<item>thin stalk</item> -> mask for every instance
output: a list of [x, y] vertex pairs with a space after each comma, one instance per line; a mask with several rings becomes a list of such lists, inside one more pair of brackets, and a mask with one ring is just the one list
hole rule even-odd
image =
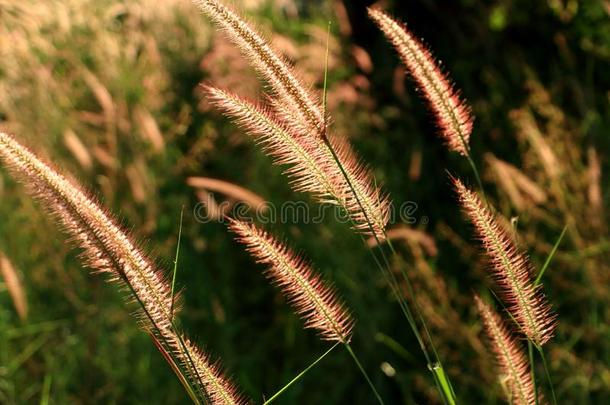
[[[195, 389], [204, 400], [204, 404], [208, 399], [207, 394], [203, 391], [199, 384], [203, 384], [203, 380], [199, 374], [194, 362], [182, 338], [179, 333], [176, 333], [179, 342], [182, 349], [186, 355], [195, 376], [199, 383], [195, 385]], [[160, 329], [149, 312], [129, 281], [122, 273], [120, 275], [134, 297], [146, 315], [155, 330], [159, 331]], [[167, 351], [176, 365], [180, 365], [180, 362], [176, 362], [173, 355], [170, 351]], [[167, 340], [160, 334], [159, 334], [166, 346], [169, 346]], [[171, 324], [173, 332], [176, 332], [176, 329], [172, 320]], [[200, 404], [198, 397], [196, 404]], [[187, 377], [185, 381], [190, 381]]]
[[378, 401], [381, 405], [384, 405], [384, 403], [368, 375], [364, 369], [358, 358], [354, 352], [349, 344], [350, 343], [344, 343], [344, 345], [346, 349], [360, 370], [372, 390]]
[[311, 369], [315, 366], [336, 348], [341, 342], [337, 342], [329, 349], [317, 359], [295, 377], [283, 387], [278, 391], [270, 398], [263, 403], [263, 405], [267, 405], [271, 403], [276, 399], [283, 393], [291, 386], [299, 380]]
[[535, 405], [539, 405], [538, 393], [536, 379], [535, 370], [534, 353], [533, 348], [533, 344], [529, 339], [528, 341], [528, 349], [530, 366], [532, 382], [533, 382], [533, 386], [535, 401]]
[[[326, 110], [327, 106], [328, 72], [329, 45], [330, 39], [331, 21], [329, 21], [327, 31], [327, 39], [325, 59], [325, 69], [324, 74], [322, 104], [324, 124], [324, 128], [323, 139], [337, 165], [341, 171], [357, 201], [374, 236], [378, 247], [381, 247], [380, 242], [369, 218], [368, 215], [364, 209], [360, 200], [356, 193], [351, 181], [327, 137], [327, 114]], [[381, 270], [397, 298], [404, 314], [410, 324], [423, 351], [427, 361], [430, 363], [430, 359], [422, 339], [417, 328], [415, 321], [408, 305], [400, 293], [399, 285], [394, 275], [391, 271], [389, 262], [382, 249], [379, 249], [387, 272], [387, 275], [379, 260], [372, 250], [368, 249], [377, 265]], [[365, 243], [364, 237], [363, 242]]]
[[[442, 367], [441, 363], [430, 333], [426, 323], [422, 315], [421, 308], [417, 302], [412, 284], [402, 264], [400, 267], [401, 273], [409, 291], [412, 300], [416, 308], [417, 313], [425, 333], [427, 337], [437, 361]], [[391, 240], [386, 237], [387, 242], [393, 255], [398, 258], [402, 263], [402, 260], [394, 248]]]
[[[194, 384], [195, 386], [194, 390], [198, 392], [204, 403], [208, 400], [207, 395], [201, 387], [203, 386], [203, 381], [188, 350], [187, 349], [183, 339], [176, 329], [173, 319], [170, 318], [171, 329], [175, 332], [182, 350], [186, 354], [190, 369], [191, 368], [196, 379], [199, 384]], [[134, 297], [148, 319], [151, 323], [154, 330], [160, 331], [160, 329], [143, 302], [141, 300], [125, 273], [119, 272], [119, 276], [128, 288], [130, 293]], [[86, 228], [89, 233], [94, 233], [88, 223], [79, 213], [75, 212], [74, 214], [82, 227]], [[113, 268], [120, 269], [122, 266], [113, 259], [111, 254], [107, 255], [113, 263]], [[170, 346], [166, 339], [160, 332], [159, 335], [166, 347]], [[103, 251], [107, 249], [102, 245], [98, 244], [98, 248]], [[170, 350], [167, 352], [173, 357], [174, 357]], [[175, 362], [180, 359], [174, 359]], [[196, 404], [200, 404], [199, 400]]]
[[175, 284], [178, 265], [178, 261], [180, 250], [180, 246], [182, 230], [183, 223], [184, 205], [181, 210], [180, 219], [180, 224], [177, 243], [175, 256], [171, 287], [171, 300], [170, 317], [173, 321], [174, 307], [174, 298]]
[[430, 358], [417, 327], [409, 306], [401, 295], [398, 282], [395, 276], [391, 271], [389, 261], [381, 247], [381, 243], [365, 210], [364, 210], [360, 201], [349, 178], [334, 149], [326, 137], [324, 137], [325, 143], [330, 152], [341, 171], [357, 201], [365, 217], [367, 223], [375, 240], [384, 263], [385, 269], [376, 258], [376, 261], [379, 267], [389, 281], [389, 283], [398, 301], [418, 340], [428, 363], [430, 363]]
[[[408, 305], [400, 293], [399, 285], [395, 277], [390, 268], [389, 262], [381, 246], [381, 243], [373, 227], [368, 215], [364, 209], [351, 181], [339, 159], [334, 149], [327, 138], [326, 134], [323, 134], [323, 139], [333, 158], [340, 169], [358, 204], [365, 217], [365, 219], [375, 240], [384, 262], [387, 272], [390, 276], [391, 280], [390, 284], [403, 311], [418, 341], [426, 359], [428, 366], [434, 377], [436, 385], [444, 401], [452, 405], [456, 404], [455, 396], [452, 389], [448, 391], [444, 390], [433, 369], [434, 365], [427, 350], [410, 309]], [[408, 277], [406, 279], [408, 287], [414, 301], [413, 289]], [[418, 316], [423, 322], [423, 317], [418, 309]], [[382, 266], [379, 266], [384, 275], [386, 272]], [[406, 277], [406, 273], [401, 269], [404, 277]], [[377, 264], [381, 264], [376, 260]], [[429, 332], [426, 333], [430, 336]]]
[[466, 141], [461, 131], [458, 131], [458, 134], [463, 146], [465, 151], [465, 155], [473, 172], [478, 186], [482, 194], [487, 206], [487, 200], [484, 191], [483, 185], [477, 168], [471, 155], [471, 150], [469, 145]]
[[[406, 300], [402, 296], [397, 279], [391, 271], [389, 265], [385, 270], [377, 260], [378, 266], [385, 278], [392, 291], [397, 299], [402, 311], [406, 318], [414, 334], [427, 363], [427, 364], [431, 364], [431, 358], [424, 341], [420, 333], [416, 322], [412, 312]], [[373, 257], [376, 257], [372, 251], [370, 250]]]
[[[565, 225], [560, 235], [554, 245], [551, 251], [547, 257], [533, 285], [536, 286], [540, 284], [543, 275], [548, 267], [558, 248], [568, 228], [568, 225]], [[553, 383], [544, 353], [543, 348], [537, 345], [536, 347], [542, 359], [543, 365], [550, 389], [554, 405], [557, 405], [557, 401]]]
[[[417, 327], [415, 320], [408, 304], [400, 292], [398, 281], [390, 269], [386, 258], [386, 265], [385, 269], [372, 249], [367, 249], [370, 253], [392, 291], [398, 301], [400, 307], [412, 330], [425, 357], [427, 363], [430, 364], [431, 360], [425, 344]], [[366, 245], [366, 240], [360, 235], [364, 245]], [[352, 223], [354, 225], [353, 220]]]
[[[418, 341], [426, 359], [428, 367], [434, 376], [435, 382], [443, 400], [451, 405], [456, 405], [456, 399], [453, 389], [447, 390], [444, 389], [435, 372], [437, 366], [432, 362], [430, 357], [409, 307], [405, 300], [401, 296], [398, 283], [390, 268], [390, 264], [383, 250], [379, 239], [366, 212], [363, 207], [348, 176], [331, 144], [325, 135], [324, 141], [341, 171], [363, 213], [383, 259], [385, 265], [395, 287], [393, 289], [409, 323]], [[401, 265], [401, 272], [409, 289], [409, 293], [416, 307], [417, 315], [422, 323], [429, 340], [433, 348], [438, 366], [442, 369], [442, 364], [433, 344], [432, 339], [420, 309], [416, 301], [413, 288], [409, 278]], [[392, 248], [393, 254], [398, 257], [396, 251]], [[380, 265], [380, 269], [385, 273], [383, 268]]]
[[484, 201], [485, 201], [485, 203], [489, 208], [489, 204], [486, 197], [481, 179], [477, 168], [475, 163], [471, 156], [469, 147], [468, 149], [467, 147], [466, 152], [467, 150], [466, 157], [471, 167], [475, 177], [475, 179], [480, 190]]
[[[363, 206], [347, 173], [329, 140], [327, 136], [327, 117], [326, 108], [328, 72], [329, 43], [331, 23], [329, 20], [327, 35], [327, 43], [325, 61], [325, 66], [322, 103], [324, 124], [322, 138], [339, 168], [358, 204], [365, 218], [371, 232], [375, 240], [390, 279], [390, 285], [413, 331], [425, 357], [429, 368], [433, 375], [437, 388], [441, 394], [443, 401], [452, 405], [456, 405], [455, 395], [435, 348], [430, 334], [416, 301], [413, 288], [407, 275], [401, 265], [401, 272], [407, 284], [411, 296], [416, 306], [418, 316], [423, 325], [425, 331], [432, 347], [436, 358], [436, 363], [433, 364], [409, 306], [402, 296], [398, 282], [391, 270], [389, 261], [384, 252], [377, 234], [367, 213]], [[387, 279], [389, 279], [374, 253], [370, 250], [378, 266]], [[467, 155], [470, 162], [474, 170], [479, 183], [482, 184], [478, 175], [476, 168], [471, 158]], [[364, 371], [355, 357], [348, 344], [346, 346], [363, 372]], [[396, 252], [392, 246], [390, 241], [386, 238], [390, 245], [393, 254], [397, 256]], [[440, 371], [443, 381], [439, 379], [438, 371]], [[370, 386], [375, 390], [367, 376]]]
[[443, 395], [443, 400], [452, 405], [456, 405], [457, 399], [448, 375], [445, 371], [440, 357], [437, 351], [427, 324], [422, 314], [422, 311], [416, 299], [412, 284], [402, 264], [402, 259], [395, 249], [390, 239], [386, 235], [386, 240], [393, 255], [401, 261], [400, 270], [409, 291], [412, 300], [430, 346], [432, 349], [435, 359], [435, 363], [431, 363], [428, 358], [428, 368], [433, 373], [437, 386]]
[[176, 375], [194, 404], [199, 404], [200, 402], [186, 377], [182, 372], [180, 368], [176, 363], [173, 358], [171, 354], [164, 348], [161, 342], [157, 339], [153, 333], [149, 333], [153, 342], [158, 349], [164, 357]]
[[327, 106], [327, 95], [328, 75], [329, 53], [329, 47], [331, 26], [331, 22], [329, 20], [327, 30], [327, 39], [325, 57], [325, 67], [323, 87], [322, 111], [324, 123], [324, 129], [326, 132], [327, 124], [327, 114], [326, 110]]
[[[391, 271], [386, 260], [386, 267], [384, 268], [375, 254], [371, 249], [368, 249], [370, 253], [375, 260], [378, 267], [381, 271], [386, 281], [390, 287], [398, 302], [404, 315], [409, 323], [428, 364], [431, 364], [431, 359], [421, 335], [418, 330], [417, 325], [407, 301], [402, 297], [397, 279]], [[362, 238], [364, 245], [367, 242]]]
[[542, 347], [536, 346], [538, 347], [536, 347], [541, 356], [546, 376], [550, 389], [553, 402], [554, 405], [558, 404], [555, 392], [554, 387], [549, 370], [544, 352]]
[[558, 248], [568, 228], [568, 225], [565, 225], [561, 233], [553, 247], [551, 251], [547, 257], [544, 264], [539, 273], [534, 283], [534, 287], [540, 284], [543, 275], [548, 267]]

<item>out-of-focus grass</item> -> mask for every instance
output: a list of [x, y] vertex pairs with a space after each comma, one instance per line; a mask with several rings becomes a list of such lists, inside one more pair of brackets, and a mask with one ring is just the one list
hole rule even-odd
[[[192, 213], [198, 200], [185, 180], [192, 175], [219, 178], [246, 187], [274, 203], [298, 199], [317, 209], [305, 196], [292, 193], [280, 172], [246, 137], [207, 107], [196, 86], [204, 79], [253, 97], [259, 92], [256, 76], [188, 1], [18, 1], [0, 0], [0, 124], [90, 187], [171, 268], [183, 205], [185, 210], [177, 285], [186, 289], [182, 321], [230, 371], [244, 391], [254, 399], [274, 392], [327, 349], [298, 320], [220, 223], [199, 224]], [[486, 191], [499, 211], [516, 224], [519, 240], [540, 268], [565, 224], [569, 230], [542, 281], [561, 321], [557, 337], [549, 346], [549, 360], [558, 395], [567, 403], [605, 403], [610, 399], [609, 316], [609, 241], [607, 229], [610, 77], [607, 72], [610, 50], [606, 3], [546, 2], [498, 2], [482, 5], [464, 1], [395, 2], [394, 14], [406, 18], [412, 30], [428, 41], [473, 106], [477, 119], [472, 139], [474, 155], [483, 172]], [[411, 237], [399, 243], [446, 366], [462, 403], [498, 402], [502, 396], [471, 300], [471, 292], [487, 285], [483, 261], [452, 197], [445, 170], [468, 177], [468, 166], [442, 148], [425, 109], [381, 35], [364, 19], [366, 2], [284, 2], [243, 1], [245, 9], [273, 36], [274, 43], [314, 81], [322, 80], [326, 21], [332, 19], [329, 104], [335, 131], [348, 135], [396, 203], [416, 202], [415, 223], [407, 225], [433, 238], [436, 253]], [[0, 288], [0, 403], [38, 402], [49, 385], [49, 403], [184, 403], [186, 396], [146, 335], [139, 332], [114, 289], [84, 272], [61, 234], [12, 180], [0, 176], [0, 249], [16, 268], [28, 300], [29, 318], [20, 322], [6, 288]], [[278, 224], [272, 227], [288, 236], [338, 286], [358, 321], [354, 342], [382, 395], [396, 403], [437, 402], [414, 340], [361, 243], [346, 227], [328, 217], [323, 224]], [[322, 362], [280, 399], [284, 403], [369, 403], [370, 394], [346, 356], [337, 351]]]

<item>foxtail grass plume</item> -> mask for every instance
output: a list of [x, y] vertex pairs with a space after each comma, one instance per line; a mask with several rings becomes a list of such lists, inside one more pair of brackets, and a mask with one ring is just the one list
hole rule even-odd
[[507, 392], [509, 403], [519, 405], [532, 405], [536, 403], [536, 394], [534, 390], [534, 385], [530, 373], [528, 360], [520, 344], [511, 334], [505, 323], [497, 313], [476, 294], [474, 297], [478, 311], [482, 319], [501, 373], [501, 380]]
[[298, 314], [304, 319], [306, 328], [312, 328], [317, 330], [322, 339], [344, 343], [349, 343], [353, 326], [353, 319], [333, 288], [329, 285], [300, 257], [283, 244], [275, 239], [266, 232], [253, 225], [235, 220], [230, 220], [230, 228], [238, 237], [238, 241], [246, 245], [248, 251], [258, 262], [269, 265], [266, 276], [278, 285]]
[[454, 179], [454, 185], [465, 213], [473, 224], [476, 232], [482, 243], [491, 261], [491, 267], [496, 281], [501, 291], [501, 296], [507, 304], [509, 311], [518, 324], [522, 332], [537, 346], [541, 346], [552, 337], [556, 325], [555, 316], [541, 289], [540, 285], [536, 286], [531, 279], [532, 267], [526, 255], [518, 251], [511, 238], [477, 195], [462, 184], [458, 179]]
[[164, 354], [170, 357], [174, 365], [179, 365], [188, 378], [189, 383], [201, 402], [210, 401], [215, 404], [238, 404], [243, 402], [230, 381], [222, 375], [219, 366], [210, 362], [207, 356], [185, 337], [178, 332], [174, 325], [174, 298], [170, 286], [164, 276], [120, 228], [114, 220], [88, 196], [80, 187], [68, 180], [34, 155], [12, 137], [0, 132], [0, 158], [12, 172], [42, 204], [44, 208], [53, 214], [63, 226], [65, 231], [83, 250], [81, 257], [88, 266], [97, 272], [108, 274], [111, 280], [128, 292], [127, 296], [138, 303], [140, 307], [139, 319], [142, 327], [155, 338]]
[[387, 196], [371, 183], [369, 171], [360, 164], [347, 143], [333, 137], [329, 139], [345, 172], [343, 172], [328, 148], [318, 136], [302, 136], [286, 124], [267, 108], [257, 106], [252, 102], [218, 88], [207, 86], [205, 90], [211, 103], [230, 117], [262, 146], [264, 150], [274, 158], [276, 164], [291, 166], [285, 173], [290, 179], [294, 190], [312, 193], [319, 202], [335, 204], [343, 208], [350, 216], [356, 229], [365, 234], [373, 234], [380, 239], [384, 238], [386, 224], [389, 218], [389, 202]]
[[[192, 0], [206, 14], [226, 33], [229, 40], [236, 44], [251, 64], [270, 85], [272, 95], [269, 97], [271, 109], [258, 108], [252, 103], [218, 89], [208, 88], [208, 93], [216, 107], [235, 120], [247, 131], [258, 137], [261, 144], [276, 158], [277, 162], [292, 165], [287, 172], [297, 190], [311, 192], [322, 201], [337, 204], [347, 211], [356, 229], [363, 233], [372, 234], [382, 240], [389, 216], [389, 201], [376, 186], [372, 184], [370, 173], [357, 159], [346, 141], [328, 135], [326, 112], [310, 86], [305, 85], [288, 62], [275, 51], [264, 37], [235, 12], [216, 0]], [[309, 172], [316, 165], [315, 173]], [[334, 155], [330, 148], [336, 150]]]
[[287, 113], [294, 116], [302, 126], [319, 134], [325, 132], [325, 118], [319, 106], [319, 101], [313, 94], [301, 81], [288, 62], [277, 53], [263, 36], [254, 29], [235, 12], [217, 0], [192, 0], [196, 5], [216, 24], [225, 32], [229, 40], [236, 44], [258, 72], [270, 85], [275, 95], [279, 98], [278, 105], [285, 107]]
[[469, 107], [436, 61], [429, 49], [410, 33], [405, 25], [397, 21], [382, 11], [369, 7], [368, 12], [371, 19], [375, 22], [395, 48], [407, 69], [426, 99], [435, 117], [442, 136], [449, 149], [459, 153], [465, 156], [469, 154], [469, 141], [473, 126], [473, 118]]

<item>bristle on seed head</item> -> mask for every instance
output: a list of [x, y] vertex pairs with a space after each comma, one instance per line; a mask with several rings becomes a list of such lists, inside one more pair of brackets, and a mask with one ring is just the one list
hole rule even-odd
[[275, 283], [285, 295], [295, 310], [305, 322], [305, 327], [317, 330], [322, 339], [346, 343], [350, 341], [354, 321], [332, 286], [327, 283], [299, 256], [294, 253], [284, 244], [275, 239], [265, 231], [245, 222], [230, 220], [230, 228], [237, 236], [238, 241], [246, 246], [249, 253], [259, 262], [269, 266], [265, 275]]
[[459, 153], [465, 156], [469, 154], [469, 141], [473, 126], [473, 119], [471, 109], [464, 100], [436, 61], [429, 49], [410, 32], [405, 25], [392, 18], [387, 14], [374, 8], [369, 8], [368, 12], [370, 17], [378, 26], [395, 48], [408, 71], [427, 101], [436, 119], [441, 135], [449, 149]]
[[457, 192], [462, 208], [474, 226], [476, 232], [483, 245], [491, 262], [491, 269], [495, 279], [501, 291], [501, 296], [507, 304], [508, 309], [518, 324], [521, 330], [534, 344], [541, 346], [551, 339], [556, 325], [555, 316], [543, 293], [540, 285], [536, 286], [532, 280], [531, 273], [531, 265], [526, 255], [519, 252], [512, 239], [498, 222], [495, 217], [475, 193], [464, 186], [460, 180], [454, 178], [454, 186]]

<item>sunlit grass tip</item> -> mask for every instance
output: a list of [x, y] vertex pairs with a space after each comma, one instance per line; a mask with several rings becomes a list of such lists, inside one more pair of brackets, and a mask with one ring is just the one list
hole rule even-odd
[[519, 342], [513, 337], [505, 323], [497, 313], [476, 294], [474, 298], [477, 308], [482, 320], [498, 365], [500, 372], [500, 380], [507, 393], [509, 403], [523, 405], [532, 405], [536, 403], [536, 395], [531, 375], [529, 371], [529, 365], [527, 357]]
[[235, 220], [229, 220], [229, 227], [237, 236], [238, 241], [246, 246], [249, 253], [260, 263], [270, 265], [265, 275], [276, 284], [287, 298], [295, 310], [305, 322], [305, 327], [317, 330], [321, 338], [325, 340], [342, 342], [346, 344], [350, 342], [354, 322], [348, 310], [333, 287], [322, 279], [301, 257], [293, 252], [283, 243], [278, 241], [265, 231], [251, 224]]
[[473, 117], [470, 108], [460, 94], [427, 47], [410, 32], [405, 24], [399, 22], [385, 13], [375, 8], [369, 8], [368, 12], [371, 19], [375, 22], [395, 48], [406, 68], [427, 101], [435, 117], [443, 139], [450, 149], [465, 156], [469, 154], [469, 143], [473, 125]]
[[324, 131], [325, 121], [320, 106], [319, 100], [309, 88], [305, 86], [290, 64], [273, 49], [269, 42], [241, 16], [229, 7], [216, 0], [192, 0], [196, 5], [216, 24], [225, 32], [228, 39], [238, 46], [242, 52], [261, 76], [269, 83], [273, 92], [278, 98], [277, 103], [286, 113], [294, 115], [294, 117], [303, 127], [320, 134]]
[[319, 202], [337, 205], [345, 209], [358, 231], [365, 234], [374, 234], [380, 239], [384, 238], [386, 224], [389, 218], [390, 203], [387, 195], [371, 181], [372, 176], [367, 168], [359, 162], [346, 140], [330, 136], [328, 140], [336, 154], [337, 160], [321, 139], [314, 137], [302, 137], [283, 121], [270, 109], [256, 104], [239, 96], [212, 86], [203, 86], [211, 103], [226, 115], [231, 118], [252, 137], [270, 155], [274, 158], [276, 164], [290, 166], [284, 173], [289, 177], [292, 187], [297, 191], [312, 193]]
[[539, 285], [535, 285], [532, 279], [532, 267], [526, 255], [519, 252], [511, 237], [496, 219], [494, 215], [474, 192], [465, 187], [460, 180], [454, 178], [454, 186], [457, 192], [464, 211], [474, 226], [476, 233], [489, 257], [494, 278], [501, 291], [501, 296], [506, 303], [509, 311], [518, 324], [522, 332], [535, 344], [540, 347], [552, 338], [556, 323], [556, 318]]
[[170, 285], [165, 274], [155, 268], [152, 262], [119, 226], [116, 221], [77, 185], [63, 176], [7, 134], [0, 132], [0, 158], [10, 170], [60, 223], [64, 230], [83, 251], [81, 257], [87, 266], [98, 272], [104, 273], [124, 290], [128, 299], [136, 302], [139, 306], [138, 318], [142, 327], [156, 339], [160, 348], [170, 363], [181, 368], [173, 370], [179, 373], [184, 372], [187, 378], [179, 375], [182, 381], [188, 380], [194, 395], [202, 403], [209, 399], [215, 404], [239, 404], [243, 402], [229, 381], [222, 376], [217, 365], [210, 362], [207, 356], [175, 328], [172, 310], [173, 299]]

